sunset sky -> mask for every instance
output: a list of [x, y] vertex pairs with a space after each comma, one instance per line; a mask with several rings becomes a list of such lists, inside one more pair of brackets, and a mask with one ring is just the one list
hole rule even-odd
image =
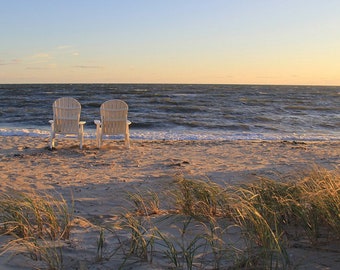
[[269, 84], [295, 84], [340, 85], [340, 0], [334, 0], [82, 0], [0, 0], [0, 83], [176, 83]]

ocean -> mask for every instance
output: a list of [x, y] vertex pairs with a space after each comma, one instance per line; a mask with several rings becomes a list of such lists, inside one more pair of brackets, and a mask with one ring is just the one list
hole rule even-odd
[[111, 99], [123, 99], [129, 106], [128, 118], [132, 123], [130, 127], [131, 139], [152, 140], [286, 140], [322, 141], [340, 140], [340, 87], [334, 86], [281, 86], [259, 85], [211, 85], [167, 84], [1, 84], [0, 89], [1, 98], [0, 117], [0, 135], [7, 136], [49, 136], [49, 121], [52, 117], [52, 104], [55, 99], [65, 96], [75, 97], [82, 105], [81, 120], [86, 121], [85, 130], [85, 136], [89, 138], [95, 138], [95, 126], [93, 121], [100, 118], [99, 107], [105, 101]]

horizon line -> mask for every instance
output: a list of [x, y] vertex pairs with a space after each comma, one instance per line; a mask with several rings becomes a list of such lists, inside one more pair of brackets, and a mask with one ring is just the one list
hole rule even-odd
[[197, 85], [243, 85], [266, 86], [315, 86], [336, 87], [340, 87], [340, 83], [339, 85], [333, 84], [288, 84], [272, 83], [274, 84], [266, 83], [182, 83], [178, 82], [174, 83], [174, 82], [169, 83], [165, 82], [12, 82], [10, 83], [0, 83], [0, 85], [23, 85], [46, 84], [62, 84], [66, 85], [79, 84], [115, 84], [120, 85], [118, 84], [143, 85]]

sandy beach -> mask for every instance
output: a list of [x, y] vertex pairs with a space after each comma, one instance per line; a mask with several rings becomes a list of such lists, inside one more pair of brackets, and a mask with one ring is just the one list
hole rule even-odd
[[[340, 170], [340, 141], [321, 142], [250, 141], [133, 141], [129, 150], [125, 148], [123, 142], [105, 140], [102, 149], [96, 149], [95, 140], [86, 139], [84, 149], [80, 150], [76, 141], [68, 139], [57, 140], [56, 150], [50, 151], [47, 147], [48, 138], [3, 136], [0, 139], [0, 187], [2, 191], [10, 189], [21, 191], [58, 192], [69, 202], [74, 199], [75, 213], [87, 219], [99, 218], [104, 221], [120, 214], [122, 207], [126, 207], [127, 193], [139, 190], [152, 190], [161, 193], [172, 188], [174, 179], [179, 176], [183, 176], [188, 179], [209, 180], [222, 185], [227, 184], [236, 185], [243, 182], [252, 181], [262, 177], [267, 177], [271, 179], [294, 179], [298, 174], [315, 166], [319, 166], [328, 170]], [[316, 250], [300, 250], [296, 251], [300, 259], [303, 263], [299, 269], [335, 269], [340, 267], [339, 255], [340, 248], [328, 251]], [[7, 255], [2, 255], [0, 259], [0, 269], [32, 269], [27, 264], [28, 258], [19, 256], [8, 259]], [[103, 265], [98, 265], [92, 268], [85, 264], [77, 269], [115, 269], [114, 262], [110, 261]], [[80, 257], [82, 250], [73, 253], [75, 258]]]

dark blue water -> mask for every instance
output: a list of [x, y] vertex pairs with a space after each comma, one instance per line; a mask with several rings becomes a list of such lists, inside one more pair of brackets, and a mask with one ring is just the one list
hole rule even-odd
[[132, 138], [139, 139], [255, 139], [271, 140], [276, 139], [299, 140], [340, 140], [340, 87], [318, 86], [268, 86], [246, 85], [216, 85], [126, 84], [33, 84], [23, 85], [0, 85], [1, 104], [0, 115], [0, 135], [47, 135], [49, 127], [48, 120], [52, 118], [52, 104], [55, 99], [65, 96], [71, 96], [77, 99], [82, 105], [81, 120], [87, 121], [85, 128], [87, 136], [94, 136], [95, 126], [92, 121], [99, 118], [99, 106], [108, 99], [121, 99], [127, 102], [129, 106], [129, 119], [132, 123], [130, 127]]

